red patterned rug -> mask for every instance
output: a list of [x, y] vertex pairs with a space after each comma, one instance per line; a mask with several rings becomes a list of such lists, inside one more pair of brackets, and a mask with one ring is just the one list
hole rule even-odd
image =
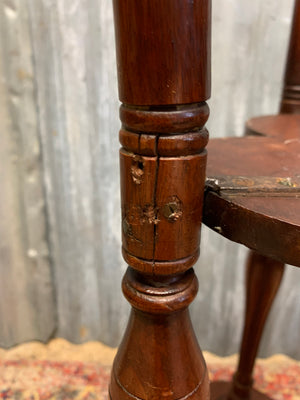
[[[38, 343], [25, 344], [8, 351], [0, 350], [0, 399], [29, 400], [106, 400], [110, 369], [115, 350], [95, 342], [77, 346], [60, 339], [56, 339], [46, 346]], [[266, 360], [258, 360], [255, 372], [255, 387], [267, 394], [274, 400], [300, 400], [300, 363], [284, 356], [278, 355]], [[211, 380], [230, 380], [237, 361], [236, 356], [221, 358], [205, 352]]]

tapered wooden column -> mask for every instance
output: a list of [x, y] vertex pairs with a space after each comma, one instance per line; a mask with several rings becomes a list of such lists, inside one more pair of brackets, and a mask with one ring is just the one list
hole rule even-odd
[[239, 364], [229, 391], [228, 399], [233, 400], [247, 399], [256, 400], [265, 400], [270, 398], [252, 388], [253, 382], [253, 371], [256, 358], [265, 324], [271, 308], [281, 283], [285, 266], [283, 263], [257, 253], [250, 250], [248, 257], [246, 269], [246, 302], [244, 328], [240, 350]]
[[120, 115], [122, 126], [120, 140], [122, 147], [120, 151], [123, 255], [129, 266], [123, 281], [123, 292], [133, 307], [128, 325], [113, 366], [110, 388], [111, 400], [148, 399], [209, 399], [209, 387], [206, 367], [190, 321], [188, 306], [197, 293], [197, 281], [192, 268], [199, 255], [200, 232], [206, 159], [205, 147], [209, 136], [204, 126], [210, 113], [205, 101], [210, 95], [210, 0], [114, 0], [114, 6], [119, 92], [121, 102]]
[[282, 279], [284, 268], [284, 264], [259, 254], [252, 251], [249, 255], [247, 263], [246, 284], [246, 304], [244, 328], [240, 352], [239, 364], [232, 383], [218, 382], [213, 384], [212, 393], [212, 399], [245, 400], [267, 400], [268, 397], [252, 388], [253, 380], [253, 369], [261, 337], [265, 323]]
[[283, 92], [280, 113], [300, 113], [300, 0], [295, 0], [295, 4], [294, 13], [291, 32], [288, 55], [286, 67]]

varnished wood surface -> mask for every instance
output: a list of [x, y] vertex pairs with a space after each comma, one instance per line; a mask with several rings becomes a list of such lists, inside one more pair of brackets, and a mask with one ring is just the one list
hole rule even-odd
[[[50, 248], [52, 281], [43, 289], [38, 281], [32, 279], [31, 269], [11, 258], [12, 267], [8, 267], [6, 250], [0, 256], [2, 282], [6, 290], [2, 291], [1, 324], [1, 344], [8, 346], [22, 342], [26, 331], [26, 340], [33, 339], [47, 340], [51, 333], [77, 343], [89, 340], [100, 340], [117, 347], [127, 320], [128, 305], [119, 288], [125, 265], [120, 253], [115, 250], [121, 242], [118, 161], [118, 107], [112, 10], [112, 2], [105, 0], [92, 0], [68, 3], [57, 0], [41, 0], [37, 2], [17, 2], [5, 1], [0, 11], [2, 84], [0, 88], [1, 101], [6, 102], [9, 124], [1, 117], [1, 132], [21, 145], [26, 142], [26, 163], [33, 165], [36, 161], [35, 122], [43, 156], [38, 161], [41, 167], [44, 208], [39, 210], [47, 216], [47, 238], [29, 222], [39, 242], [47, 241]], [[269, 114], [277, 111], [292, 11], [293, 1], [272, 0], [272, 2], [232, 0], [232, 7], [228, 7], [228, 0], [220, 0], [213, 8], [214, 29], [213, 74], [213, 87], [216, 94], [210, 101], [213, 117], [209, 119], [210, 136], [241, 135], [245, 119], [252, 115]], [[244, 250], [203, 227], [201, 261], [195, 266], [200, 277], [201, 293], [195, 300], [191, 313], [196, 333], [201, 341], [202, 347], [220, 355], [231, 354], [238, 350], [240, 321], [242, 310], [242, 269], [235, 265], [243, 260]], [[278, 351], [300, 358], [300, 349], [295, 340], [285, 334], [282, 328], [288, 326], [293, 335], [297, 333], [299, 321], [298, 271], [289, 267], [276, 309], [268, 326], [269, 340], [262, 339], [261, 355], [266, 356]], [[13, 219], [2, 219], [1, 225], [7, 249], [12, 250], [16, 241], [21, 240], [26, 243], [31, 230], [27, 230], [25, 214], [31, 209], [29, 204], [23, 201], [25, 193], [17, 191], [12, 201], [1, 202], [6, 218], [15, 200], [23, 203], [22, 213], [16, 224]], [[12, 313], [6, 305], [11, 299], [12, 291], [18, 308], [27, 306], [28, 312]], [[1, 164], [7, 173], [16, 165], [12, 154], [7, 165], [4, 157]], [[31, 302], [25, 292], [38, 293], [40, 301]], [[284, 309], [294, 316], [292, 322], [279, 306], [279, 302], [284, 302]], [[233, 38], [238, 38], [239, 51], [232, 52]], [[24, 290], [20, 289], [20, 274], [12, 272], [17, 268], [21, 271]], [[56, 302], [52, 301], [45, 291], [54, 291]], [[8, 195], [8, 188], [2, 185], [1, 198]], [[19, 185], [31, 174], [29, 169], [20, 179]], [[36, 315], [29, 327], [27, 314]], [[222, 318], [225, 304], [228, 314], [227, 320]], [[39, 277], [45, 282], [43, 274], [47, 269], [42, 268]], [[26, 245], [21, 259], [27, 260]], [[22, 132], [32, 139], [24, 142]], [[41, 205], [38, 195], [34, 201]], [[211, 292], [212, 281], [217, 283]], [[7, 235], [8, 229], [13, 231], [13, 235]], [[5, 105], [0, 111], [5, 114]]]
[[238, 366], [231, 382], [216, 381], [211, 384], [211, 398], [214, 400], [239, 400], [243, 399], [254, 400], [266, 400], [269, 398], [253, 388], [253, 370], [264, 327], [275, 297], [281, 284], [285, 266], [284, 264], [275, 260], [252, 251], [249, 251], [246, 269], [246, 297], [245, 318]]
[[156, 0], [114, 0], [114, 7], [119, 88], [119, 98], [123, 103], [120, 110], [122, 126], [119, 137], [122, 145], [120, 152], [123, 257], [129, 265], [123, 281], [123, 293], [132, 306], [131, 316], [113, 365], [109, 393], [111, 400], [149, 399], [184, 400], [208, 400], [210, 396], [207, 369], [191, 323], [188, 307], [197, 293], [198, 281], [191, 268], [199, 256], [200, 234], [205, 177], [207, 132], [204, 126], [208, 118], [209, 110], [205, 102], [210, 94], [210, 0], [167, 0], [163, 2]]
[[[230, 239], [266, 255], [287, 263], [300, 266], [300, 248], [297, 244], [300, 232], [300, 204], [297, 194], [293, 197], [275, 197], [255, 196], [247, 197], [240, 195], [219, 195], [208, 191], [206, 197], [204, 211], [204, 222], [210, 227]], [[300, 142], [296, 140], [292, 141], [288, 140], [284, 141], [273, 138], [246, 137], [242, 138], [217, 139], [210, 142], [208, 148], [209, 154], [207, 170], [207, 176], [245, 176], [249, 177], [258, 176], [271, 176], [281, 178], [291, 178], [291, 183], [294, 176], [299, 175], [300, 167]]]
[[229, 398], [234, 399], [235, 397], [239, 399], [248, 397], [251, 390], [253, 379], [253, 369], [265, 323], [274, 300], [281, 283], [284, 271], [284, 264], [261, 255], [255, 252], [249, 252], [246, 268], [246, 302], [244, 328], [240, 350], [240, 356], [237, 371], [234, 376], [230, 393]]
[[186, 398], [193, 399], [209, 399], [209, 387], [207, 370], [192, 327], [187, 307], [196, 295], [198, 285], [197, 280], [192, 270], [170, 282], [161, 283], [155, 288], [151, 282], [146, 283], [141, 274], [136, 274], [129, 268], [123, 281], [123, 289], [126, 296], [133, 306], [127, 329], [114, 362], [110, 392], [112, 399], [123, 399], [128, 400], [133, 398], [146, 399], [160, 399], [164, 398], [169, 400]]
[[[124, 0], [120, 3], [114, 0], [117, 58], [119, 90], [120, 100], [126, 104], [143, 105], [165, 105], [194, 103], [206, 100], [210, 94], [210, 65], [210, 26], [207, 19], [211, 12], [211, 3], [206, 1], [200, 2], [196, 1], [168, 0], [143, 0], [137, 5], [135, 0]], [[203, 52], [209, 56], [202, 58]]]
[[298, 140], [300, 141], [300, 115], [294, 114], [280, 114], [276, 115], [271, 115], [267, 116], [255, 117], [250, 119], [246, 122], [245, 133], [247, 135], [274, 137], [276, 137], [285, 141], [293, 143]]
[[[300, 211], [299, 193], [279, 196], [274, 193], [239, 195], [221, 193], [220, 197], [208, 192], [204, 216], [204, 220], [222, 234], [230, 239], [243, 244], [266, 255], [291, 264], [300, 266], [300, 246], [297, 246], [300, 229]], [[213, 140], [209, 146], [210, 152], [207, 173], [208, 177], [227, 175], [234, 177], [274, 177], [283, 185], [298, 186], [292, 179], [298, 177], [300, 172], [300, 115], [284, 114], [276, 116], [267, 116], [250, 119], [246, 125], [246, 133], [249, 137], [237, 139]], [[295, 84], [300, 82], [300, 54], [299, 50], [300, 14], [300, 1], [296, 0], [285, 79], [285, 89], [283, 95], [283, 104], [290, 101], [287, 91], [288, 84]], [[290, 113], [297, 113], [296, 109], [287, 108], [280, 111]], [[220, 213], [214, 214], [213, 207], [217, 207]], [[297, 97], [296, 91], [292, 97], [293, 102]]]
[[120, 133], [120, 140], [124, 147], [120, 150], [122, 209], [122, 221], [123, 255], [128, 264], [137, 269], [144, 272], [158, 274], [167, 274], [179, 272], [189, 268], [197, 261], [200, 238], [200, 231], [202, 212], [202, 197], [204, 189], [206, 158], [206, 152], [204, 148], [208, 139], [208, 134], [204, 126], [209, 114], [208, 108], [205, 103], [201, 103], [170, 110], [162, 108], [156, 111], [149, 109], [142, 110], [122, 105], [120, 115], [123, 123], [123, 127]]
[[[290, 207], [289, 220], [297, 225], [297, 218], [294, 212], [300, 211], [299, 202], [299, 182], [296, 183], [300, 162], [296, 160], [293, 171], [285, 154], [285, 145], [296, 145], [292, 152], [299, 158], [297, 146], [300, 137], [299, 116], [282, 114], [278, 116], [271, 116], [254, 118], [246, 123], [246, 135], [252, 135], [258, 139], [257, 160], [250, 153], [250, 162], [254, 175], [249, 179], [242, 177], [232, 178], [232, 187], [238, 187], [241, 195], [241, 187], [244, 186], [244, 200], [254, 198], [254, 202], [245, 202], [251, 211], [248, 215], [248, 225], [243, 228], [251, 231], [260, 219], [261, 213], [265, 215], [273, 215], [273, 227], [267, 224], [256, 232], [254, 240], [247, 241], [240, 225], [240, 232], [236, 236], [236, 240], [253, 248], [257, 245], [260, 250], [261, 254], [251, 250], [248, 255], [246, 281], [246, 299], [245, 318], [238, 366], [231, 383], [217, 382], [211, 387], [213, 399], [241, 400], [246, 399], [267, 399], [267, 397], [253, 389], [253, 370], [261, 338], [269, 312], [282, 280], [286, 262], [293, 259], [295, 264], [300, 266], [298, 255], [300, 247], [292, 248], [293, 239], [289, 237], [289, 233], [278, 218], [284, 208]], [[299, 45], [300, 25], [300, 0], [295, 0], [295, 6], [282, 100], [280, 109], [281, 113], [297, 113], [300, 109], [299, 94], [300, 72], [300, 49]], [[269, 160], [270, 150], [270, 145], [280, 151], [273, 160], [273, 167]], [[290, 238], [286, 247], [276, 248], [277, 243], [282, 241], [282, 236]], [[290, 229], [296, 243], [300, 233], [298, 222], [298, 230]], [[281, 169], [288, 173], [287, 178], [279, 177], [273, 177]], [[267, 137], [269, 141], [268, 146], [261, 146], [260, 137]], [[255, 160], [260, 167], [259, 175], [255, 177], [256, 166]], [[285, 201], [288, 197], [295, 201], [292, 205]], [[274, 259], [274, 248], [279, 256], [279, 261]], [[249, 164], [249, 157], [245, 153], [245, 165]], [[264, 177], [260, 178], [261, 170], [268, 172]], [[252, 179], [252, 189], [246, 187]], [[226, 196], [226, 191], [219, 191], [221, 196]], [[261, 158], [262, 154], [267, 156], [267, 160]], [[283, 159], [283, 167], [278, 168]], [[284, 190], [278, 186], [285, 184]], [[236, 207], [233, 200], [232, 208]], [[221, 234], [223, 228], [219, 227]], [[236, 217], [234, 211], [232, 217]], [[296, 190], [298, 186], [298, 196]], [[223, 219], [220, 225], [224, 223]], [[274, 139], [278, 140], [277, 144]]]

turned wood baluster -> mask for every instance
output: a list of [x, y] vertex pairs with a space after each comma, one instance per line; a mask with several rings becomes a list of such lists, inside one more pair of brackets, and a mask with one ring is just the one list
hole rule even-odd
[[288, 53], [285, 75], [283, 92], [280, 113], [289, 113], [296, 114], [300, 113], [300, 0], [296, 0], [295, 3], [294, 13]]
[[240, 351], [240, 356], [237, 370], [233, 378], [232, 383], [226, 382], [214, 382], [212, 386], [212, 399], [244, 400], [248, 399], [255, 400], [267, 400], [268, 397], [252, 388], [253, 380], [253, 369], [265, 323], [281, 282], [284, 270], [284, 264], [259, 254], [250, 250], [248, 257], [246, 268], [246, 303], [244, 327]]
[[246, 304], [244, 328], [243, 337], [240, 352], [240, 357], [237, 371], [233, 379], [232, 387], [228, 397], [230, 399], [262, 399], [267, 397], [252, 389], [253, 377], [253, 369], [261, 337], [267, 317], [281, 282], [284, 270], [284, 264], [254, 252], [250, 252], [246, 268]]
[[114, 8], [119, 90], [121, 103], [120, 116], [122, 127], [120, 134], [121, 196], [123, 255], [129, 266], [123, 281], [123, 292], [133, 307], [127, 328], [113, 365], [110, 388], [111, 400], [148, 399], [156, 400], [195, 399], [209, 399], [209, 385], [206, 367], [190, 321], [188, 306], [197, 293], [197, 279], [192, 268], [199, 255], [200, 232], [202, 209], [208, 134], [204, 126], [208, 118], [209, 110], [205, 102], [210, 93], [210, 0], [113, 0]]

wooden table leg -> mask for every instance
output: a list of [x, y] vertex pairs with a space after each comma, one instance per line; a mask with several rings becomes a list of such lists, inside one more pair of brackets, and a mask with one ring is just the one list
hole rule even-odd
[[240, 400], [244, 399], [259, 400], [265, 400], [269, 398], [252, 388], [253, 380], [253, 369], [261, 337], [267, 317], [281, 282], [284, 270], [284, 264], [254, 252], [250, 252], [247, 263], [246, 286], [246, 304], [244, 328], [240, 352], [240, 357], [237, 371], [235, 374], [232, 382], [215, 382], [211, 385], [212, 399], [220, 399]]
[[209, 0], [114, 0], [119, 93], [122, 104], [120, 111], [122, 126], [120, 133], [121, 196], [123, 257], [129, 266], [123, 281], [123, 292], [133, 307], [127, 328], [113, 365], [110, 388], [110, 399], [115, 400], [184, 400], [209, 400], [209, 384], [207, 370], [190, 321], [188, 306], [197, 293], [197, 280], [192, 268], [199, 255], [200, 230], [201, 224], [208, 134], [204, 126], [210, 112], [205, 102], [209, 95], [210, 21], [211, 5]]
[[293, 16], [291, 33], [290, 35], [289, 48], [286, 66], [284, 82], [281, 105], [280, 109], [280, 113], [296, 114], [300, 114], [300, 43], [299, 39], [300, 31], [300, 0], [295, 0], [294, 12]]

